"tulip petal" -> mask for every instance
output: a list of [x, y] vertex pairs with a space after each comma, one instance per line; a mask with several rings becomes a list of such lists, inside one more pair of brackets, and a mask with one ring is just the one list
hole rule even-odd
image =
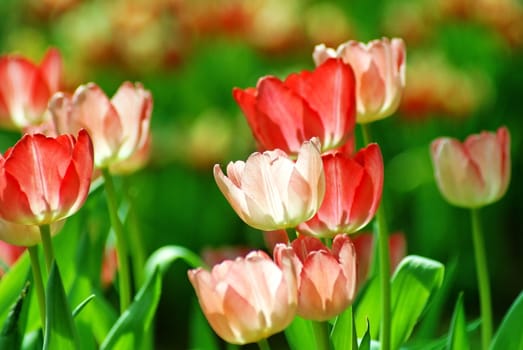
[[310, 105], [313, 110], [317, 111], [321, 119], [322, 124], [322, 129], [314, 130], [309, 131], [314, 135], [322, 137], [322, 144], [323, 150], [334, 148], [339, 146], [344, 143], [355, 126], [356, 114], [355, 85], [355, 78], [352, 69], [349, 65], [345, 64], [339, 59], [329, 59], [315, 70], [311, 72], [305, 71], [299, 74], [290, 75], [285, 81], [285, 85], [289, 87], [296, 92]]
[[50, 48], [46, 53], [40, 65], [40, 69], [45, 80], [51, 92], [52, 91], [58, 91], [60, 88], [62, 69], [62, 59], [59, 51], [55, 48]]

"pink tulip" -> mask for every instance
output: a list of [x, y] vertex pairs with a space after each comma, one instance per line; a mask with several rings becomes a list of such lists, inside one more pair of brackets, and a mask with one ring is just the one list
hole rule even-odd
[[297, 314], [303, 318], [318, 321], [325, 321], [341, 313], [352, 303], [356, 289], [356, 256], [354, 247], [347, 235], [341, 234], [334, 238], [331, 250], [324, 246], [319, 239], [313, 237], [301, 236], [292, 242], [290, 247], [279, 243], [275, 248], [274, 253], [275, 261], [280, 264], [282, 257], [293, 256], [294, 267], [298, 278], [298, 303]]
[[353, 70], [339, 60], [332, 59], [327, 61], [311, 72], [305, 71], [290, 75], [284, 82], [273, 76], [264, 77], [259, 80], [256, 88], [250, 88], [243, 90], [236, 87], [233, 91], [233, 95], [246, 117], [250, 127], [261, 151], [269, 150], [278, 148], [289, 154], [296, 154], [304, 141], [317, 136], [320, 140], [323, 151], [341, 146], [351, 135], [354, 129], [356, 109], [355, 102], [355, 82]]
[[38, 124], [43, 120], [45, 111], [50, 97], [60, 88], [60, 84], [62, 69], [62, 63], [60, 54], [57, 49], [52, 48], [48, 50], [44, 58], [39, 66], [25, 58], [17, 55], [8, 55], [0, 57], [0, 108], [0, 125], [13, 129], [20, 129], [30, 125]]
[[199, 302], [204, 314], [215, 332], [227, 342], [235, 344], [245, 344], [259, 341], [281, 331], [287, 327], [294, 318], [297, 302], [297, 293], [295, 276], [291, 263], [288, 258], [283, 257], [281, 267], [275, 264], [269, 256], [261, 251], [253, 251], [244, 258], [238, 258], [234, 260], [227, 260], [213, 267], [210, 272], [201, 268], [189, 270], [188, 275], [198, 297]]
[[324, 199], [318, 211], [314, 217], [298, 226], [298, 232], [319, 237], [332, 237], [338, 233], [353, 233], [364, 227], [373, 217], [379, 205], [381, 199], [383, 183], [383, 162], [380, 147], [376, 144], [371, 144], [357, 153], [353, 158], [343, 153], [326, 154], [322, 157], [325, 174], [326, 189]]
[[[40, 134], [26, 135], [2, 156], [0, 154], [0, 217], [5, 220], [24, 225], [36, 225], [49, 224], [63, 219], [75, 213], [83, 204], [87, 197], [91, 181], [93, 165], [93, 150], [91, 141], [86, 131], [81, 130], [76, 140], [72, 135], [62, 135], [56, 138], [51, 138]], [[11, 243], [17, 244], [14, 237]]]
[[379, 40], [374, 40], [366, 44], [351, 40], [339, 46], [336, 50], [326, 47], [322, 44], [316, 46], [313, 55], [315, 63], [319, 65], [331, 57], [342, 58], [344, 62], [351, 65], [355, 73], [358, 88], [357, 93], [357, 123], [366, 123], [388, 117], [396, 111], [399, 105], [404, 87], [405, 87], [406, 53], [405, 45], [402, 39], [393, 39], [383, 38]]
[[318, 141], [314, 139], [303, 143], [295, 162], [286, 154], [280, 150], [268, 151], [261, 153], [254, 153], [245, 161], [229, 162], [226, 176], [217, 163], [214, 167], [214, 176], [218, 186], [233, 208], [243, 221], [255, 228], [267, 231], [293, 227], [313, 216], [319, 208], [325, 192], [325, 182]]
[[507, 128], [501, 127], [496, 133], [484, 132], [470, 136], [462, 143], [455, 139], [444, 137], [434, 140], [431, 145], [431, 154], [435, 172], [436, 181], [440, 191], [447, 201], [456, 206], [470, 208], [476, 208], [484, 206], [499, 200], [505, 193], [509, 185], [511, 169], [510, 152], [510, 136]]
[[152, 98], [150, 92], [144, 89], [140, 83], [134, 85], [129, 82], [124, 82], [110, 101], [106, 95], [98, 86], [92, 83], [78, 87], [72, 97], [62, 93], [55, 94], [49, 103], [49, 110], [52, 116], [58, 134], [74, 132], [83, 128], [89, 132], [93, 142], [95, 158], [95, 167], [100, 168], [105, 168], [117, 163], [125, 162], [134, 157], [138, 157], [138, 164], [143, 164], [141, 152], [147, 152], [150, 135], [150, 121], [152, 109]]

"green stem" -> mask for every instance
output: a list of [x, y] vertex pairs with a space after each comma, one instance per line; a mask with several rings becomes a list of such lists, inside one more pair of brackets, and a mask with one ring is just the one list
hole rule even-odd
[[123, 225], [118, 215], [118, 209], [115, 189], [112, 177], [107, 169], [102, 169], [106, 194], [106, 198], [110, 217], [111, 225], [116, 237], [117, 258], [119, 267], [119, 286], [120, 308], [121, 314], [127, 309], [130, 304], [130, 279], [127, 255], [127, 250], [124, 232]]
[[488, 349], [492, 336], [492, 317], [491, 302], [489, 276], [482, 233], [479, 214], [479, 209], [471, 209], [472, 232], [475, 256], [480, 303], [482, 335], [482, 349]]
[[260, 350], [270, 350], [270, 347], [267, 339], [265, 338], [257, 342], [258, 345]]
[[46, 313], [45, 300], [45, 296], [39, 259], [38, 254], [38, 250], [37, 246], [28, 247], [30, 258], [33, 276], [38, 302], [42, 327], [42, 329], [45, 329], [45, 317]]
[[381, 290], [381, 314], [380, 339], [381, 349], [386, 350], [390, 349], [391, 315], [391, 297], [390, 274], [390, 257], [388, 241], [388, 229], [387, 231], [385, 216], [382, 203], [378, 209], [376, 215], [376, 219], [378, 223], [378, 242], [380, 282]]
[[133, 273], [136, 285], [140, 287], [145, 280], [144, 270], [146, 258], [145, 246], [142, 233], [140, 229], [140, 223], [137, 216], [134, 198], [131, 192], [131, 187], [127, 178], [124, 178], [125, 196], [129, 206], [128, 217], [130, 221], [129, 230], [129, 240], [131, 247], [130, 252], [133, 269]]
[[312, 326], [316, 343], [315, 349], [320, 350], [328, 350], [329, 348], [329, 339], [327, 331], [327, 325], [325, 322], [311, 321]]
[[51, 229], [49, 224], [45, 224], [40, 226], [39, 227], [43, 246], [46, 265], [47, 271], [49, 273], [51, 269], [52, 263], [54, 259], [54, 255], [51, 237]]
[[[381, 310], [380, 341], [380, 349], [385, 350], [390, 350], [391, 324], [391, 297], [390, 274], [390, 259], [388, 231], [383, 204], [383, 196], [376, 213], [376, 218], [378, 229], [377, 235], [379, 262], [379, 274], [381, 294]], [[363, 137], [365, 145], [371, 144], [372, 140], [368, 124], [361, 124]]]

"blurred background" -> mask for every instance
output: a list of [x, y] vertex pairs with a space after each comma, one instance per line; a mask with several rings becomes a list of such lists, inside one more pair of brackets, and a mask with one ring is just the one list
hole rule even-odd
[[[373, 134], [380, 144], [386, 164], [384, 203], [391, 231], [405, 232], [408, 244], [408, 252], [436, 259], [446, 264], [452, 281], [442, 302], [442, 327], [435, 332], [445, 331], [458, 292], [464, 291], [468, 320], [476, 319], [479, 314], [469, 216], [466, 210], [452, 207], [443, 200], [435, 185], [429, 155], [429, 143], [438, 136], [452, 136], [463, 140], [467, 135], [507, 125], [512, 135], [512, 180], [507, 194], [497, 203], [483, 209], [482, 214], [491, 280], [495, 320], [499, 321], [523, 287], [523, 226], [521, 222], [523, 189], [518, 180], [523, 174], [521, 147], [523, 126], [523, 4], [520, 0], [355, 0], [349, 1], [279, 0], [1, 0], [0, 8], [0, 53], [19, 53], [39, 62], [49, 45], [59, 48], [63, 56], [65, 90], [72, 92], [78, 85], [94, 80], [110, 97], [124, 80], [140, 81], [153, 93], [154, 105], [152, 124], [153, 146], [149, 166], [127, 179], [136, 202], [147, 251], [151, 252], [164, 245], [183, 245], [196, 252], [228, 246], [263, 247], [262, 235], [241, 222], [218, 190], [212, 175], [212, 165], [245, 158], [255, 149], [251, 133], [231, 94], [232, 88], [254, 86], [259, 76], [274, 75], [283, 78], [289, 73], [313, 68], [312, 52], [315, 45], [321, 43], [334, 47], [349, 39], [368, 41], [383, 36], [404, 38], [407, 45], [407, 84], [401, 106], [395, 116], [373, 124]], [[187, 266], [177, 262], [166, 275], [156, 321], [157, 349], [189, 348], [191, 340], [190, 316], [195, 297], [186, 275]], [[2, 153], [19, 138], [19, 134], [1, 131], [0, 143]]]

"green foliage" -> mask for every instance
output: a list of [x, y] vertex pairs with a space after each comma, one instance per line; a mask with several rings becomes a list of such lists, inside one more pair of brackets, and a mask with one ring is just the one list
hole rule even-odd
[[[402, 260], [391, 280], [391, 302], [392, 324], [391, 332], [392, 348], [396, 349], [408, 339], [414, 327], [418, 321], [430, 299], [438, 289], [443, 281], [444, 267], [441, 263], [427, 258], [411, 255]], [[377, 340], [379, 332], [379, 325], [381, 320], [379, 300], [380, 296], [379, 281], [371, 278], [356, 305], [356, 329], [361, 330], [366, 329], [372, 339]], [[371, 324], [367, 330], [367, 319]]]
[[44, 350], [67, 350], [80, 348], [80, 342], [77, 330], [74, 324], [71, 310], [69, 306], [58, 267], [53, 261], [46, 289], [46, 320], [44, 340]]
[[120, 317], [116, 322], [104, 341], [100, 346], [100, 350], [117, 349], [122, 349], [139, 348], [144, 335], [149, 329], [158, 304], [161, 292], [161, 275], [157, 269], [148, 278], [144, 285], [137, 294], [134, 300], [130, 306]]
[[491, 344], [490, 350], [523, 350], [523, 333], [522, 329], [523, 319], [523, 292], [521, 292], [508, 311], [503, 320]]
[[463, 293], [460, 293], [457, 299], [450, 327], [447, 346], [447, 349], [452, 350], [463, 350], [470, 349], [470, 345], [468, 339], [466, 319], [463, 303]]
[[24, 328], [25, 325], [21, 325], [23, 322], [23, 313], [27, 313], [28, 307], [23, 307], [27, 304], [29, 284], [26, 284], [16, 302], [11, 309], [0, 333], [0, 349], [20, 349], [25, 329]]
[[353, 308], [354, 307], [350, 306], [342, 313], [336, 317], [330, 336], [335, 350], [341, 350], [358, 349], [356, 329], [354, 322]]
[[392, 316], [391, 337], [391, 349], [398, 349], [409, 337], [414, 327], [430, 299], [435, 292], [442, 284], [444, 273], [444, 266], [440, 263], [433, 260], [418, 256], [411, 255], [403, 259], [392, 278], [391, 295], [391, 312]]
[[313, 321], [306, 320], [298, 316], [296, 316], [289, 326], [285, 330], [285, 335], [289, 345], [290, 349], [295, 350], [317, 350], [316, 346], [317, 342], [315, 336]]

